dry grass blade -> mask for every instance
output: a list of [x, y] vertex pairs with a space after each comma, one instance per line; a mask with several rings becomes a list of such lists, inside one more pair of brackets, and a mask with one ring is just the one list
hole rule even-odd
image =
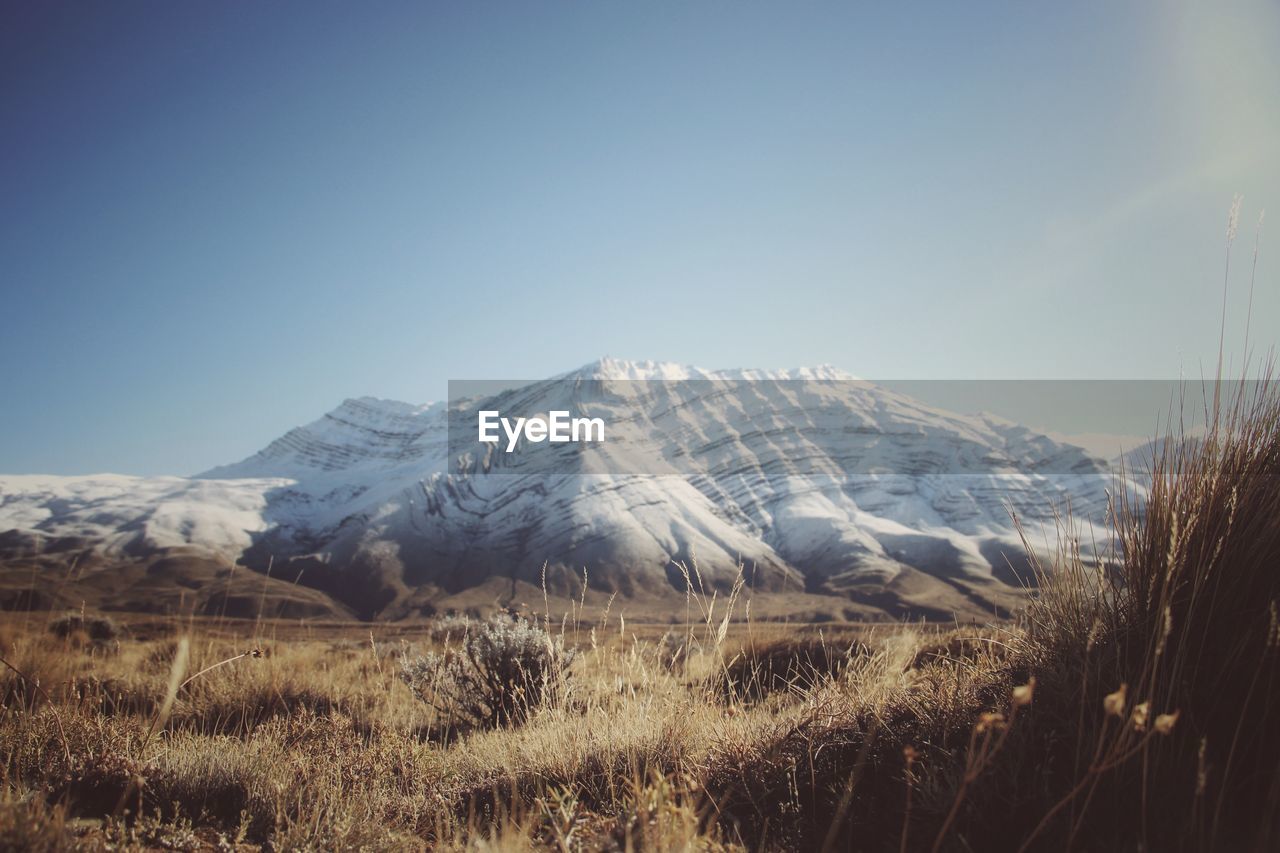
[[172, 711], [173, 705], [182, 687], [188, 682], [183, 680], [189, 661], [189, 637], [182, 636], [176, 646], [164, 698], [144, 738], [142, 747], [143, 751], [154, 733], [165, 725]]

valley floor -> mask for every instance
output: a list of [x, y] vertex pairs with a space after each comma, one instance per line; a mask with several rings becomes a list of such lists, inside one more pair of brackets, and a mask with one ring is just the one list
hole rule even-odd
[[[1026, 790], [1028, 752], [1044, 739], [1028, 724], [1063, 731], [1062, 709], [1045, 709], [1029, 665], [1036, 657], [1024, 625], [724, 623], [725, 603], [695, 601], [705, 609], [681, 626], [629, 622], [616, 616], [552, 620], [548, 631], [501, 616], [481, 620], [453, 617], [406, 624], [150, 617], [115, 619], [87, 614], [7, 613], [0, 625], [6, 671], [0, 683], [0, 744], [6, 757], [0, 813], [0, 847], [7, 849], [544, 849], [565, 850], [1019, 849], [1054, 806], [1046, 791]], [[463, 725], [413, 694], [402, 664], [431, 651], [466, 648], [464, 636], [515, 623], [527, 625], [575, 655], [527, 716], [489, 728]], [[1108, 837], [1112, 809], [1103, 804], [1083, 827], [1085, 837]], [[1063, 824], [1035, 842], [1045, 849], [1061, 849]], [[992, 823], [991, 809], [1011, 810]]]
[[[813, 816], [798, 812], [815, 792], [768, 791], [778, 814], [761, 821], [735, 775], [795, 734], [843, 717], [851, 721], [899, 691], [920, 689], [937, 697], [939, 680], [971, 680], [973, 689], [953, 694], [950, 704], [977, 703], [977, 673], [1003, 691], [1004, 626], [984, 629], [894, 625], [735, 623], [721, 631], [720, 614], [676, 627], [611, 618], [553, 623], [551, 634], [577, 655], [551, 695], [519, 724], [466, 731], [414, 696], [400, 676], [400, 657], [458, 644], [459, 618], [409, 625], [141, 617], [117, 621], [88, 617], [68, 629], [53, 613], [9, 613], [0, 627], [6, 663], [0, 740], [8, 757], [0, 837], [7, 845], [296, 848], [547, 847], [556, 849], [722, 847], [787, 847], [811, 836]], [[175, 698], [167, 706], [181, 645], [187, 646]]]

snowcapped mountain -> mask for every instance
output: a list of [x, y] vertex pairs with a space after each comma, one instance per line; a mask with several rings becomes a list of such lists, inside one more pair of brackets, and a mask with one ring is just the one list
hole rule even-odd
[[783, 371], [709, 371], [674, 364], [604, 360], [548, 380], [501, 391], [471, 404], [527, 412], [590, 408], [608, 415], [611, 439], [589, 454], [566, 448], [558, 456], [459, 450], [455, 400], [420, 406], [371, 398], [348, 400], [318, 420], [290, 431], [250, 458], [190, 478], [0, 477], [0, 560], [5, 566], [49, 571], [73, 561], [95, 578], [126, 562], [149, 574], [156, 561], [182, 555], [195, 606], [213, 607], [218, 578], [230, 578], [236, 561], [258, 570], [265, 584], [292, 585], [293, 611], [391, 619], [479, 600], [530, 600], [544, 583], [551, 594], [573, 595], [587, 572], [590, 589], [659, 612], [684, 598], [686, 583], [677, 564], [694, 564], [705, 586], [724, 588], [743, 565], [757, 595], [849, 618], [976, 616], [1017, 605], [1026, 561], [1009, 513], [1015, 513], [1033, 538], [1055, 536], [1053, 511], [1069, 499], [1076, 519], [1102, 520], [1109, 467], [1083, 450], [989, 415], [968, 416], [940, 410], [828, 367]]

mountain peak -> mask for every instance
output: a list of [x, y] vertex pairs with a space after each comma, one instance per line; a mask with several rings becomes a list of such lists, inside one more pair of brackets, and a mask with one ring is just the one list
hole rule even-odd
[[557, 377], [563, 379], [620, 380], [679, 380], [699, 378], [710, 378], [707, 371], [690, 365], [650, 360], [628, 360], [605, 356]]
[[575, 378], [605, 380], [683, 381], [688, 380], [738, 380], [761, 381], [798, 380], [831, 381], [859, 379], [855, 375], [827, 364], [817, 366], [785, 369], [767, 369], [745, 368], [712, 370], [680, 363], [648, 360], [627, 360], [605, 356], [558, 377], [562, 379]]

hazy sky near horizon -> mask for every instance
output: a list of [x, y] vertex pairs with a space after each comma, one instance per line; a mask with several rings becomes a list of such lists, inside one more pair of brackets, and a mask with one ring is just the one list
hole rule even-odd
[[1261, 207], [1275, 209], [1262, 234], [1250, 340], [1265, 348], [1280, 338], [1280, 7], [1273, 2], [937, 3], [870, 9], [854, 3], [310, 3], [11, 3], [0, 14], [0, 355], [3, 359], [0, 473], [191, 473], [241, 458], [353, 395], [424, 401], [445, 397], [448, 378], [547, 377], [606, 355], [722, 367], [832, 364], [868, 378], [1164, 378], [1212, 372], [1217, 354], [1227, 212], [1234, 192], [1245, 195], [1229, 288], [1228, 353], [1239, 364], [1255, 225]]

